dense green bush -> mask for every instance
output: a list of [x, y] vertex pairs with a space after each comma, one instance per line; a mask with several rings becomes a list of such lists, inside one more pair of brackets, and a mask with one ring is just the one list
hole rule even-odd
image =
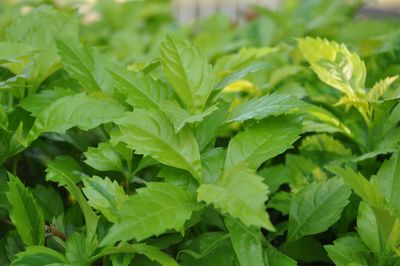
[[27, 0], [0, 3], [0, 265], [127, 265], [246, 266], [317, 265], [400, 265], [400, 159], [398, 154], [400, 135], [400, 89], [397, 75], [400, 71], [400, 31], [398, 20], [368, 19], [358, 14], [360, 1], [287, 0], [278, 12], [255, 6], [246, 23], [234, 23], [221, 14], [196, 21], [189, 25], [179, 25], [174, 20], [170, 3], [166, 1], [131, 1], [119, 4], [106, 0], [76, 9], [74, 2]]

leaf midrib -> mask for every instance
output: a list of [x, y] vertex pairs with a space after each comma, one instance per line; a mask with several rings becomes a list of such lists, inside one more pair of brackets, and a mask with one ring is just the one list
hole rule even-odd
[[[136, 126], [132, 124], [127, 125], [130, 127], [133, 127], [142, 131], [146, 133], [152, 137], [160, 141], [176, 154], [178, 155], [178, 157], [182, 159], [189, 167], [191, 173], [200, 183], [201, 175], [198, 174], [195, 168], [193, 168], [192, 163], [187, 160], [183, 155], [179, 153], [180, 149], [175, 149], [175, 147], [169, 144], [168, 141], [166, 141], [158, 136], [149, 131], [143, 129], [143, 128]], [[199, 159], [200, 161], [200, 157], [199, 155]]]

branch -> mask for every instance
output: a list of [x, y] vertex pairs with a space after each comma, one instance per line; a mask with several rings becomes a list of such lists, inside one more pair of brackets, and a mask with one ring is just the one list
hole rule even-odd
[[45, 228], [46, 234], [52, 236], [56, 236], [65, 241], [67, 239], [66, 235], [62, 232], [58, 230], [52, 225], [45, 225]]

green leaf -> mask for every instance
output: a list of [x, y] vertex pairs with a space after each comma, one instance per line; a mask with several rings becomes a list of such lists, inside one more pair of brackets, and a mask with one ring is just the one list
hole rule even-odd
[[280, 212], [284, 215], [288, 215], [291, 201], [295, 194], [283, 191], [278, 191], [272, 195], [267, 205], [267, 208], [272, 208], [279, 211]]
[[100, 253], [95, 256], [91, 257], [91, 263], [98, 259], [106, 255], [126, 253], [129, 254], [140, 254], [144, 255], [153, 261], [157, 262], [163, 266], [178, 266], [179, 264], [172, 258], [158, 249], [156, 247], [144, 244], [129, 244], [123, 243], [116, 247], [107, 247], [103, 249]]
[[264, 257], [265, 265], [268, 266], [297, 266], [297, 265], [296, 261], [278, 251], [276, 248], [271, 246], [267, 248], [264, 252]]
[[73, 176], [71, 176], [69, 171], [65, 171], [66, 169], [61, 165], [53, 163], [48, 164], [46, 180], [49, 175], [58, 178], [49, 180], [49, 181], [58, 182], [59, 186], [64, 186], [68, 191], [78, 202], [84, 216], [86, 224], [87, 236], [88, 241], [92, 241], [95, 236], [98, 220], [97, 216], [88, 203], [82, 194], [79, 188], [75, 183]]
[[137, 194], [130, 196], [119, 213], [120, 219], [113, 225], [108, 233], [101, 243], [102, 246], [108, 245], [120, 240], [127, 241], [133, 239], [140, 241], [154, 235], [160, 235], [171, 229], [178, 231], [183, 228], [185, 221], [189, 219], [193, 211], [199, 207], [193, 195], [171, 184], [165, 183], [159, 183], [154, 182], [147, 183], [147, 187], [138, 189]]
[[29, 133], [28, 140], [32, 141], [45, 132], [49, 132], [64, 133], [66, 130], [76, 126], [83, 130], [87, 130], [98, 126], [101, 124], [111, 122], [118, 118], [122, 117], [124, 111], [123, 107], [113, 101], [106, 98], [99, 98], [86, 95], [83, 93], [78, 94], [64, 97], [57, 100], [44, 109], [37, 117], [30, 132]]
[[127, 97], [126, 102], [135, 107], [150, 109], [154, 109], [158, 110], [161, 106], [164, 101], [171, 98], [171, 92], [167, 86], [162, 82], [158, 80], [154, 80], [150, 75], [146, 75], [142, 73], [138, 72], [133, 72], [121, 67], [115, 67], [114, 65], [113, 69], [109, 69], [114, 81], [114, 85], [118, 91]]
[[7, 238], [6, 237], [2, 237], [1, 239], [0, 237], [0, 265], [9, 265], [9, 260], [8, 260], [6, 247], [7, 241], [6, 242]]
[[362, 240], [378, 258], [382, 258], [392, 251], [392, 249], [398, 246], [400, 242], [400, 221], [386, 210], [369, 206], [366, 202], [360, 202], [359, 211], [357, 219], [357, 230]]
[[228, 214], [235, 218], [237, 218], [247, 226], [253, 226], [262, 227], [270, 231], [274, 231], [275, 230], [269, 219], [268, 213], [266, 212], [264, 204], [267, 199], [268, 187], [262, 182], [262, 178], [256, 175], [253, 170], [248, 169], [243, 164], [233, 166], [228, 169], [225, 169], [224, 173], [215, 184], [202, 184], [198, 189], [198, 201], [204, 201], [208, 204], [212, 204], [224, 214]]
[[24, 251], [26, 249], [26, 245], [24, 244], [22, 240], [18, 234], [16, 230], [10, 230], [6, 236], [6, 254], [9, 261], [13, 261], [15, 258], [17, 253]]
[[371, 265], [368, 263], [374, 260], [371, 255], [367, 247], [358, 236], [346, 236], [336, 239], [333, 243], [333, 245], [328, 245], [324, 246], [329, 256], [336, 265], [341, 266], [347, 266], [352, 263], [356, 263], [362, 265]]
[[303, 126], [305, 132], [327, 132], [331, 133], [340, 132], [352, 138], [354, 137], [352, 131], [345, 125], [337, 117], [327, 110], [321, 107], [314, 105], [310, 104], [306, 104], [301, 108], [299, 109], [299, 113], [305, 115]]
[[229, 84], [229, 83], [239, 79], [249, 73], [254, 72], [263, 68], [270, 65], [260, 64], [260, 59], [269, 54], [278, 50], [276, 48], [264, 47], [259, 48], [251, 47], [248, 48], [243, 48], [238, 52], [234, 54], [230, 54], [222, 56], [217, 60], [214, 67], [219, 85], [219, 87], [224, 87]]
[[55, 159], [48, 163], [46, 173], [46, 180], [49, 181], [56, 182], [63, 186], [66, 184], [63, 175], [67, 175], [74, 183], [78, 183], [82, 181], [82, 178], [86, 176], [82, 171], [80, 164], [72, 158], [68, 156], [59, 156], [55, 158]]
[[22, 74], [23, 69], [27, 66], [32, 57], [37, 51], [31, 46], [26, 44], [20, 43], [11, 42], [7, 41], [8, 42], [0, 42], [0, 64], [4, 67], [8, 69], [13, 73], [17, 75]]
[[343, 178], [344, 182], [354, 190], [354, 192], [370, 205], [379, 207], [383, 206], [383, 198], [379, 190], [376, 185], [369, 182], [361, 173], [357, 173], [349, 167], [343, 168], [339, 166], [330, 166], [326, 168], [330, 171]]
[[107, 176], [105, 179], [95, 176], [91, 178], [84, 178], [83, 180], [85, 187], [83, 188], [83, 192], [88, 199], [88, 204], [94, 208], [102, 212], [102, 213], [109, 221], [114, 222], [118, 221], [119, 216], [118, 214], [127, 199], [127, 196], [124, 191], [119, 185], [118, 182], [114, 181], [112, 182]]
[[398, 78], [400, 76], [391, 76], [393, 77], [388, 77], [375, 83], [371, 89], [368, 93], [368, 101], [371, 102], [378, 102], [381, 97], [384, 96], [385, 93], [390, 87]]
[[0, 174], [0, 219], [3, 219], [7, 217], [9, 212], [10, 206], [7, 199], [6, 193], [8, 190], [7, 179], [7, 175], [3, 175], [5, 176], [3, 178]]
[[338, 178], [332, 178], [324, 182], [319, 183], [312, 183], [300, 192], [293, 198], [290, 206], [288, 236], [288, 241], [294, 241], [304, 236], [319, 233], [326, 230], [340, 218], [340, 215], [345, 206], [349, 203], [348, 199], [351, 193], [350, 189]]
[[350, 52], [345, 45], [337, 43], [333, 41], [330, 42], [319, 38], [312, 38], [308, 37], [298, 40], [300, 50], [305, 58], [311, 65], [311, 67], [321, 80], [327, 84], [349, 96], [355, 96], [356, 93], [365, 94], [364, 85], [365, 87], [366, 68], [364, 63], [357, 54]]
[[52, 221], [53, 217], [57, 217], [63, 213], [64, 211], [63, 201], [60, 195], [56, 190], [49, 186], [46, 187], [41, 185], [37, 185], [32, 191], [33, 195], [35, 196], [37, 205], [39, 206], [43, 214], [46, 221]]
[[177, 168], [166, 166], [160, 170], [160, 171], [157, 176], [163, 178], [165, 183], [169, 183], [182, 189], [190, 192], [195, 193], [198, 186], [198, 182], [194, 179], [192, 175], [186, 171]]
[[320, 165], [323, 165], [328, 162], [345, 158], [350, 157], [351, 153], [351, 149], [347, 148], [343, 143], [336, 139], [332, 136], [327, 134], [316, 134], [311, 136], [304, 138], [299, 148], [301, 153], [304, 157], [309, 158], [316, 162]]
[[276, 117], [269, 117], [254, 125], [245, 129], [245, 131], [239, 133], [230, 140], [227, 150], [225, 165], [226, 169], [233, 165], [244, 162], [252, 169], [256, 169], [265, 161], [283, 152], [292, 146], [291, 144], [298, 139], [301, 132], [301, 121], [299, 117], [287, 116], [280, 116]]
[[112, 94], [112, 80], [110, 75], [105, 68], [106, 61], [98, 54], [93, 52], [90, 48], [85, 47], [79, 43], [78, 39], [73, 38], [63, 37], [56, 40], [58, 51], [61, 57], [64, 68], [71, 76], [73, 78], [79, 81], [86, 91], [91, 92], [96, 92], [101, 91]]
[[61, 67], [60, 60], [58, 55], [54, 37], [61, 34], [73, 38], [78, 38], [79, 26], [79, 20], [77, 16], [72, 16], [66, 12], [55, 9], [49, 5], [43, 5], [22, 16], [16, 16], [14, 20], [7, 27], [5, 31], [5, 38], [12, 42], [28, 44], [38, 51], [24, 70], [29, 73], [30, 78], [34, 84], [32, 90], [35, 90], [39, 84]]
[[85, 266], [89, 265], [89, 261], [90, 257], [91, 254], [94, 249], [94, 247], [90, 246], [90, 242], [88, 242], [86, 238], [85, 240], [85, 235], [77, 232], [75, 232], [69, 236], [66, 242], [65, 255], [67, 258], [70, 264], [75, 266]]
[[306, 186], [314, 181], [318, 182], [323, 181], [327, 179], [325, 172], [317, 165], [312, 161], [302, 156], [291, 154], [286, 154], [286, 167], [289, 171], [290, 186], [292, 191], [296, 193]]
[[384, 161], [382, 165], [377, 174], [371, 177], [371, 184], [376, 185], [382, 195], [387, 201], [394, 212], [400, 218], [400, 196], [398, 192], [400, 189], [400, 159], [398, 153], [394, 153], [389, 160]]
[[279, 190], [279, 189], [282, 184], [289, 183], [289, 175], [288, 168], [286, 167], [282, 164], [278, 165], [264, 168], [259, 171], [258, 175], [264, 177], [264, 182], [269, 188], [271, 194]]
[[317, 237], [307, 236], [295, 241], [289, 243], [285, 243], [284, 245], [280, 247], [280, 251], [291, 258], [291, 259], [305, 263], [320, 262], [326, 262], [324, 263], [330, 262], [325, 250], [320, 242]]
[[112, 263], [112, 266], [129, 266], [131, 262], [135, 255], [136, 254], [127, 254], [121, 253], [123, 254], [116, 254], [110, 255], [110, 259]]
[[218, 109], [217, 105], [213, 105], [206, 109], [205, 111], [192, 115], [187, 111], [180, 106], [177, 102], [173, 101], [164, 101], [161, 107], [161, 109], [170, 119], [173, 123], [175, 131], [176, 132], [180, 131], [186, 124], [192, 124], [200, 122], [206, 117], [210, 115]]
[[230, 240], [229, 239], [229, 235], [221, 232], [209, 232], [203, 234], [196, 238], [191, 241], [186, 249], [182, 250], [178, 253], [179, 261], [182, 266], [222, 266], [220, 265], [229, 266], [237, 266], [238, 262]]
[[40, 246], [32, 246], [28, 247], [26, 251], [21, 252], [17, 254], [17, 258], [11, 263], [11, 266], [24, 266], [28, 265], [30, 266], [61, 265], [68, 263], [67, 259], [60, 253], [52, 249], [46, 247]]
[[190, 111], [190, 113], [196, 113], [203, 110], [210, 94], [213, 89], [213, 80], [212, 67], [208, 63], [206, 58], [201, 55], [199, 50], [187, 41], [175, 35], [167, 35], [161, 46], [161, 50], [160, 54], [163, 71], [166, 77], [171, 84], [174, 90], [179, 97]]
[[304, 104], [293, 96], [281, 94], [273, 94], [269, 95], [264, 95], [264, 96], [252, 99], [238, 106], [231, 112], [227, 118], [226, 122], [231, 122], [235, 121], [242, 122], [247, 120], [252, 119], [260, 120], [269, 116], [275, 116], [287, 113], [294, 109], [301, 108]]
[[54, 88], [56, 89], [46, 90], [40, 91], [39, 93], [31, 95], [22, 99], [18, 106], [20, 106], [26, 110], [32, 113], [32, 116], [36, 117], [47, 107], [55, 101], [63, 97], [68, 96], [73, 94], [74, 92], [70, 90], [59, 88]]
[[248, 228], [239, 221], [235, 219], [229, 218], [227, 217], [225, 220], [225, 224], [227, 228], [230, 233], [231, 242], [239, 261], [241, 265], [254, 266], [260, 266], [264, 265], [263, 255], [261, 243], [260, 239], [261, 235], [260, 230], [256, 228]]
[[211, 184], [215, 183], [218, 179], [223, 173], [224, 164], [225, 156], [225, 150], [221, 148], [213, 148], [215, 149], [211, 149], [206, 152], [201, 154], [201, 157], [203, 169], [203, 175], [204, 183], [208, 183]]
[[228, 112], [229, 104], [219, 102], [219, 109], [214, 112], [208, 116], [206, 116], [200, 124], [194, 129], [196, 138], [199, 145], [200, 150], [203, 151], [208, 147], [206, 146], [213, 144], [218, 135], [218, 131], [223, 123]]
[[18, 178], [10, 174], [9, 175], [9, 179], [8, 186], [9, 190], [6, 194], [10, 207], [10, 211], [9, 215], [11, 220], [16, 228], [17, 231], [24, 243], [29, 246], [38, 245], [43, 245], [45, 238], [45, 225], [43, 215], [30, 191], [28, 190]]
[[97, 148], [89, 147], [88, 149], [84, 154], [85, 158], [85, 163], [97, 170], [102, 171], [117, 171], [122, 172], [123, 170], [122, 162], [122, 158], [114, 147], [108, 142], [99, 143]]
[[164, 164], [186, 170], [192, 174], [201, 183], [201, 166], [199, 150], [196, 140], [193, 135], [192, 130], [188, 128], [184, 128], [176, 134], [172, 125], [162, 113], [152, 110], [135, 109], [133, 112], [127, 113], [125, 117], [117, 122], [123, 134], [121, 140], [127, 144], [129, 148], [134, 149], [136, 153], [151, 156], [158, 161]]

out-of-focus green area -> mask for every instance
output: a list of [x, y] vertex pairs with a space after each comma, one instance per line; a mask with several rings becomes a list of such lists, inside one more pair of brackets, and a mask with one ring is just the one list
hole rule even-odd
[[[74, 14], [75, 22], [80, 24], [80, 38], [85, 44], [95, 47], [112, 60], [119, 60], [133, 68], [141, 68], [150, 64], [149, 58], [157, 58], [161, 40], [167, 31], [179, 32], [189, 37], [212, 62], [225, 53], [235, 51], [244, 46], [273, 46], [285, 42], [284, 48], [295, 42], [295, 38], [307, 35], [323, 37], [345, 43], [354, 51], [358, 53], [365, 59], [368, 68], [375, 70], [385, 65], [380, 71], [370, 71], [384, 77], [398, 73], [397, 55], [400, 45], [400, 32], [399, 21], [392, 17], [368, 18], [356, 15], [364, 3], [360, 0], [341, 1], [319, 0], [290, 0], [282, 1], [280, 9], [274, 11], [261, 6], [253, 8], [241, 15], [246, 22], [239, 24], [232, 21], [225, 14], [216, 14], [188, 24], [180, 25], [174, 15], [174, 4], [167, 0], [135, 1], [125, 1], [103, 0], [99, 1], [65, 0], [7, 0], [0, 2], [0, 40], [23, 42], [27, 40], [35, 47], [51, 47], [50, 35], [43, 25], [54, 26], [54, 34], [67, 35], [67, 28], [61, 29], [53, 24], [52, 17], [60, 16], [59, 21], [63, 24], [63, 14]], [[18, 27], [26, 20], [32, 20], [24, 27]], [[35, 8], [45, 3], [48, 7]], [[380, 77], [368, 76], [374, 80]], [[36, 37], [43, 34], [42, 38]]]
[[[352, 49], [365, 58], [368, 64], [369, 59], [379, 54], [379, 59], [371, 60], [369, 67], [374, 67], [375, 61], [396, 60], [390, 56], [399, 50], [399, 21], [392, 17], [375, 19], [355, 16], [364, 3], [360, 0], [341, 1], [319, 0], [283, 0], [280, 8], [275, 11], [260, 6], [242, 15], [247, 22], [240, 25], [231, 21], [228, 16], [218, 14], [201, 19], [189, 24], [179, 25], [175, 19], [173, 3], [169, 0], [127, 1], [103, 0], [99, 1], [65, 0], [6, 0], [0, 2], [0, 40], [23, 41], [30, 38], [28, 32], [45, 32], [43, 25], [52, 24], [50, 16], [58, 16], [58, 12], [75, 13], [80, 25], [80, 37], [83, 42], [98, 49], [112, 59], [121, 60], [127, 64], [135, 63], [135, 67], [148, 64], [148, 58], [156, 57], [159, 50], [159, 43], [167, 31], [181, 32], [189, 37], [212, 61], [224, 53], [234, 51], [243, 46], [273, 46], [285, 41], [286, 45], [294, 42], [296, 37], [308, 35], [323, 37], [345, 43]], [[396, 72], [398, 67], [388, 63], [387, 68], [379, 72], [384, 76], [390, 75]], [[32, 18], [30, 28], [8, 27], [12, 24], [16, 25], [24, 20], [28, 20]], [[47, 4], [47, 8], [42, 8], [31, 13], [37, 6]], [[18, 38], [10, 39], [10, 35], [18, 35]], [[26, 31], [19, 34], [11, 31]], [[52, 38], [44, 35], [44, 40]], [[60, 36], [65, 33], [60, 31]], [[39, 40], [32, 40], [33, 43]]]

